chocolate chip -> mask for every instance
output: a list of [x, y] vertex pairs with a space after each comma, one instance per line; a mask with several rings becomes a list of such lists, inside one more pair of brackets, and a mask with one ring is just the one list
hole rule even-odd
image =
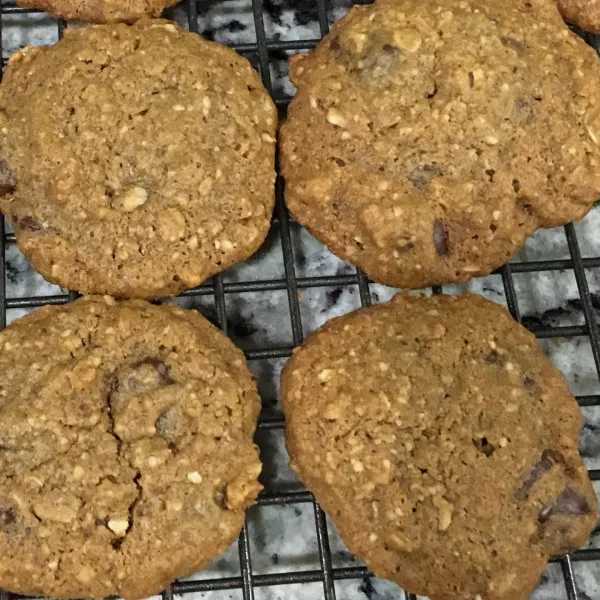
[[335, 160], [336, 164], [340, 167], [344, 167], [346, 164], [344, 160], [340, 158], [336, 158]]
[[590, 507], [587, 499], [578, 493], [570, 489], [565, 489], [558, 497], [555, 501], [547, 504], [542, 508], [538, 515], [538, 520], [540, 524], [544, 524], [554, 515], [560, 514], [580, 516], [590, 513]]
[[216, 505], [223, 510], [228, 510], [227, 489], [227, 485], [221, 485], [216, 488], [213, 498]]
[[382, 49], [384, 53], [390, 55], [395, 54], [399, 52], [399, 49], [395, 46], [386, 43], [386, 44], [383, 45]]
[[15, 190], [16, 184], [16, 177], [14, 173], [10, 168], [8, 164], [5, 160], [0, 160], [0, 197], [11, 193]]
[[472, 440], [476, 448], [481, 452], [487, 457], [489, 457], [493, 454], [495, 450], [495, 446], [488, 441], [486, 437], [481, 438]]
[[521, 125], [530, 123], [534, 119], [535, 115], [533, 107], [523, 98], [517, 98], [513, 105], [512, 116], [512, 120], [516, 123]]
[[521, 53], [525, 47], [523, 42], [515, 38], [508, 36], [501, 37], [501, 41], [503, 45], [510, 48], [514, 50], [518, 53]]
[[18, 220], [18, 227], [25, 232], [29, 232], [33, 233], [38, 232], [42, 230], [42, 225], [31, 216], [27, 216]]
[[119, 550], [125, 539], [124, 537], [121, 537], [117, 538], [113, 538], [111, 541], [111, 545], [114, 550]]
[[512, 182], [512, 186], [515, 192], [517, 193], [520, 191], [521, 187], [520, 181], [517, 179], [513, 179]]
[[485, 354], [483, 358], [485, 362], [491, 363], [495, 363], [503, 360], [500, 354], [495, 350], [491, 350]]
[[448, 232], [440, 220], [436, 219], [433, 224], [433, 241], [437, 255], [441, 257], [449, 255], [449, 239]]
[[0, 529], [7, 532], [12, 529], [12, 525], [16, 522], [16, 513], [13, 507], [4, 504], [0, 504]]
[[525, 476], [522, 480], [522, 484], [516, 491], [514, 496], [517, 501], [521, 501], [527, 498], [531, 490], [537, 481], [542, 478], [544, 474], [550, 470], [555, 463], [563, 462], [563, 456], [558, 452], [551, 449], [547, 449], [542, 452], [540, 459]]
[[523, 384], [525, 388], [530, 390], [536, 387], [537, 385], [536, 381], [528, 376], [526, 376], [523, 381]]
[[527, 198], [521, 196], [517, 198], [516, 206], [522, 211], [526, 213], [530, 216], [534, 215], [533, 214], [533, 210], [532, 206]]
[[329, 46], [331, 51], [335, 52], [339, 50], [341, 46], [340, 45], [338, 37], [336, 36], [331, 39]]
[[468, 75], [469, 87], [472, 88], [474, 87], [474, 74], [473, 72], [469, 72]]

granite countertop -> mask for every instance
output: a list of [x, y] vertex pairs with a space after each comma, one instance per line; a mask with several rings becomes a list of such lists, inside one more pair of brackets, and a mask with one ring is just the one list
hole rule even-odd
[[[253, 573], [263, 574], [320, 568], [312, 503], [251, 508], [248, 515]], [[523, 323], [533, 326], [584, 325], [585, 320], [573, 269], [513, 274], [514, 282]], [[230, 336], [244, 349], [292, 345], [287, 291], [276, 291], [227, 294], [226, 301]], [[199, 31], [207, 37], [223, 43], [251, 43], [256, 42], [252, 0], [202, 0], [198, 2]], [[316, 0], [264, 0], [263, 16], [268, 41], [310, 40], [320, 37]], [[600, 382], [587, 336], [540, 340], [544, 349], [566, 377], [574, 394], [600, 394]], [[331, 318], [361, 306], [357, 286], [305, 288], [299, 294], [303, 331], [305, 335]], [[26, 44], [50, 44], [58, 40], [56, 21], [42, 14], [3, 14], [2, 31], [3, 57]], [[304, 230], [293, 223], [291, 231], [295, 254], [295, 272], [298, 277], [352, 274], [354, 269], [331, 254]], [[258, 255], [223, 274], [225, 283], [285, 278], [279, 232], [276, 225]], [[258, 434], [265, 466], [263, 478], [271, 491], [286, 491], [302, 489], [287, 465], [281, 430], [263, 430]], [[52, 295], [64, 293], [35, 273], [13, 244], [6, 249], [7, 294], [9, 298]], [[536, 231], [514, 260], [525, 261], [570, 259], [570, 253], [563, 228]], [[393, 600], [404, 598], [404, 593], [394, 584], [376, 578], [335, 582], [338, 600]], [[250, 361], [258, 378], [266, 416], [278, 414], [278, 376], [285, 359]], [[580, 446], [587, 467], [600, 469], [600, 406], [582, 408], [585, 423]], [[255, 588], [256, 600], [315, 600], [323, 597], [322, 583]], [[600, 205], [575, 227], [582, 257], [600, 257]], [[600, 561], [573, 563], [580, 600], [600, 599]], [[502, 276], [492, 275], [461, 286], [444, 286], [444, 292], [474, 291], [498, 303], [506, 304]], [[536, 600], [562, 600], [567, 598], [559, 564], [550, 564], [532, 598]], [[236, 544], [193, 579], [241, 575]], [[276, 50], [270, 54], [274, 93], [278, 98], [295, 92], [287, 77], [286, 52]], [[334, 567], [357, 566], [361, 563], [346, 550], [331, 526], [330, 539]], [[197, 308], [210, 318], [217, 317], [212, 296], [202, 296], [178, 301], [184, 306]], [[600, 268], [589, 268], [586, 273], [596, 317], [600, 308]], [[241, 589], [185, 595], [207, 600], [242, 599]], [[329, 0], [329, 22], [341, 17], [351, 5], [350, 0]], [[374, 303], [391, 298], [395, 290], [371, 283], [370, 289]], [[187, 12], [179, 6], [169, 10], [169, 15], [187, 27]], [[9, 321], [29, 311], [24, 309], [10, 309], [7, 316]], [[592, 535], [591, 547], [600, 548], [600, 527]]]

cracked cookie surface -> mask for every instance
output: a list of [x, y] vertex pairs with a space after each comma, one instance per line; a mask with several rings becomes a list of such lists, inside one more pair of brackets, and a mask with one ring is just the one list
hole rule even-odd
[[552, 0], [464, 0], [377, 0], [373, 6], [355, 6], [310, 54], [291, 57], [290, 76], [298, 90], [281, 131], [282, 168], [286, 181], [286, 202], [294, 216], [337, 255], [362, 268], [374, 281], [406, 289], [465, 280], [489, 273], [507, 261], [537, 227], [553, 227], [583, 217], [600, 194], [600, 62], [594, 50], [567, 29]]
[[557, 0], [559, 9], [566, 21], [575, 25], [586, 31], [596, 33], [600, 33], [600, 0]]
[[97, 23], [132, 22], [145, 17], [158, 17], [166, 7], [176, 4], [179, 0], [18, 0], [17, 4], [22, 7], [46, 11], [60, 18]]
[[294, 469], [335, 523], [346, 545], [377, 575], [394, 580], [406, 590], [436, 600], [526, 600], [538, 582], [548, 558], [582, 546], [597, 520], [597, 501], [577, 448], [581, 423], [580, 409], [559, 372], [549, 363], [532, 334], [516, 323], [504, 309], [477, 296], [445, 296], [425, 297], [398, 295], [391, 302], [334, 319], [311, 335], [285, 366], [282, 376], [282, 399], [286, 420], [286, 444]]
[[252, 439], [261, 402], [241, 351], [198, 313], [173, 307], [157, 307], [140, 300], [118, 303], [108, 298], [88, 297], [63, 307], [43, 307], [0, 332], [0, 556], [0, 588], [24, 594], [68, 598], [102, 598], [114, 594], [129, 599], [146, 597], [161, 591], [171, 580], [198, 570], [235, 540], [243, 524], [246, 506], [252, 503], [261, 487], [257, 479], [262, 466]]
[[19, 248], [45, 278], [66, 288], [121, 297], [149, 298], [173, 295], [202, 283], [205, 279], [256, 252], [269, 228], [274, 199], [274, 139], [277, 117], [275, 107], [250, 63], [230, 49], [187, 32], [169, 21], [143, 20], [130, 27], [122, 24], [67, 29], [63, 40], [51, 47], [27, 47], [11, 57], [0, 88], [0, 207], [15, 227]]

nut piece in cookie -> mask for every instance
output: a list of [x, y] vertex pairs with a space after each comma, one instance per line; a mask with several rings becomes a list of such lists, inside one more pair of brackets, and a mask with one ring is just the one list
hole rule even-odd
[[376, 575], [398, 582], [405, 590], [437, 600], [526, 600], [536, 586], [548, 559], [583, 546], [598, 519], [597, 500], [577, 449], [582, 415], [563, 378], [540, 350], [534, 336], [514, 321], [506, 310], [477, 296], [397, 296], [390, 302], [334, 319], [311, 335], [289, 361], [282, 372], [282, 399], [286, 420], [286, 444], [294, 470], [331, 517], [346, 544]]
[[281, 164], [286, 183], [286, 203], [296, 219], [340, 257], [360, 267], [376, 282], [407, 289], [467, 280], [478, 275], [486, 275], [505, 263], [536, 228], [557, 226], [583, 217], [600, 194], [600, 61], [594, 50], [568, 29], [551, 0], [528, 2], [520, 0], [377, 0], [371, 5], [354, 7], [310, 53], [290, 59], [290, 74], [297, 91], [281, 129]]

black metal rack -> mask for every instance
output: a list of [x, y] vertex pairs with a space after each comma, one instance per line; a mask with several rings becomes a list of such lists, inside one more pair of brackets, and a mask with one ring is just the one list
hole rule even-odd
[[[350, 274], [307, 277], [297, 277], [290, 218], [283, 202], [283, 180], [279, 176], [276, 185], [276, 205], [274, 221], [283, 254], [284, 277], [257, 281], [226, 282], [221, 274], [210, 282], [186, 292], [182, 296], [212, 298], [217, 322], [224, 331], [228, 331], [227, 294], [263, 293], [287, 289], [292, 345], [286, 346], [253, 347], [245, 352], [249, 360], [258, 361], [288, 357], [294, 347], [303, 341], [303, 327], [298, 293], [303, 289], [352, 286], [358, 289], [361, 304], [368, 307], [372, 301], [369, 281], [361, 271]], [[244, 600], [253, 600], [259, 587], [322, 582], [322, 599], [332, 600], [336, 598], [335, 582], [341, 580], [363, 580], [371, 575], [363, 566], [334, 567], [330, 548], [328, 527], [325, 515], [310, 492], [305, 490], [285, 492], [270, 490], [268, 486], [258, 499], [258, 506], [313, 504], [319, 560], [319, 569], [261, 574], [253, 573], [248, 525], [244, 527], [238, 540], [240, 575], [174, 582], [163, 594], [164, 600], [171, 600], [174, 595], [224, 590], [236, 590]], [[570, 258], [561, 260], [547, 260], [511, 263], [499, 269], [507, 305], [514, 318], [522, 321], [513, 275], [519, 273], [534, 273], [566, 270], [574, 273], [585, 323], [581, 325], [555, 326], [529, 326], [539, 338], [567, 338], [585, 336], [589, 338], [597, 375], [600, 379], [600, 334], [596, 310], [588, 285], [586, 270], [600, 268], [600, 232], [597, 256], [582, 258], [575, 227], [570, 223], [565, 229]], [[230, 45], [249, 58], [258, 68], [267, 89], [273, 94], [270, 64], [275, 53], [301, 51], [313, 48], [320, 39], [282, 41], [267, 38], [263, 13], [263, 0], [245, 0], [252, 9], [256, 42]], [[16, 244], [14, 234], [6, 232], [4, 220], [0, 218], [0, 265], [3, 275], [0, 279], [0, 329], [6, 325], [7, 309], [32, 308], [47, 304], [64, 304], [77, 297], [75, 292], [49, 296], [7, 297], [5, 252], [8, 246]], [[575, 581], [573, 566], [574, 561], [600, 561], [600, 547], [582, 549], [559, 560], [564, 580], [565, 595], [560, 597], [570, 600], [582, 600]], [[213, 0], [185, 0], [179, 5], [186, 8], [189, 31], [198, 33], [198, 13], [211, 4]], [[311, 0], [316, 11], [321, 37], [329, 31], [328, 0]], [[258, 430], [283, 432], [284, 419], [281, 413], [260, 418]], [[0, 51], [2, 47], [2, 15], [31, 12], [18, 8], [13, 0], [0, 0]], [[581, 407], [600, 407], [600, 395], [577, 396]], [[274, 99], [283, 114], [291, 98], [276, 95]], [[600, 37], [586, 35], [584, 39], [600, 52]], [[402, 592], [398, 589], [397, 599], [416, 600], [416, 596]], [[0, 600], [16, 600], [19, 596], [0, 591]], [[591, 480], [600, 481], [600, 469], [590, 471]], [[67, 24], [59, 20], [57, 25], [59, 38]], [[353, 0], [353, 4], [367, 4], [370, 0]], [[441, 288], [434, 288], [432, 293], [441, 293]]]

